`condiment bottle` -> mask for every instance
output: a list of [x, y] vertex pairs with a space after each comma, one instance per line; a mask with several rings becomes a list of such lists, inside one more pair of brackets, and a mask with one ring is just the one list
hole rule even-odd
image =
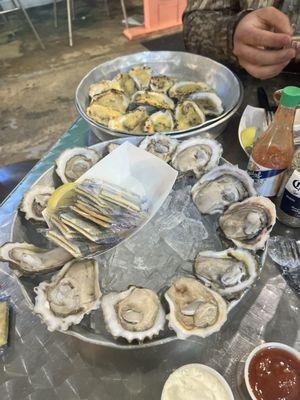
[[287, 175], [283, 182], [276, 199], [277, 217], [281, 222], [289, 226], [294, 227], [300, 227], [300, 147], [296, 149], [293, 159], [291, 167], [287, 172]]
[[292, 160], [294, 151], [293, 128], [295, 113], [296, 108], [300, 102], [300, 88], [291, 86], [283, 89], [279, 106], [275, 114], [272, 122], [265, 132], [261, 135], [254, 145], [248, 166], [248, 173], [254, 180], [256, 189], [259, 195], [270, 197], [275, 196], [279, 189], [285, 170], [290, 167]]

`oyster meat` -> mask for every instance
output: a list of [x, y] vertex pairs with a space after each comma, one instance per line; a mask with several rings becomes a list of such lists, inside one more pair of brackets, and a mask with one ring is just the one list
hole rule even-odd
[[143, 288], [139, 288], [132, 286], [126, 291], [118, 293], [114, 292], [104, 296], [101, 302], [104, 318], [107, 328], [114, 337], [123, 337], [129, 342], [135, 340], [142, 341], [147, 338], [151, 339], [153, 336], [158, 335], [163, 328], [165, 323], [165, 314], [157, 294], [151, 290]]
[[142, 133], [144, 129], [144, 124], [148, 117], [148, 113], [144, 107], [138, 107], [138, 108], [116, 118], [113, 118], [109, 121], [108, 126], [110, 129], [122, 131], [126, 131], [130, 133], [136, 133], [134, 134]]
[[138, 91], [133, 95], [132, 99], [132, 103], [139, 105], [144, 105], [153, 107], [159, 109], [174, 110], [175, 106], [173, 100], [163, 93], [158, 93], [151, 91]]
[[180, 339], [185, 339], [190, 336], [195, 335], [202, 337], [206, 337], [215, 332], [219, 331], [221, 327], [225, 322], [227, 318], [227, 308], [225, 300], [217, 293], [206, 287], [197, 280], [192, 278], [180, 277], [174, 281], [172, 285], [164, 295], [170, 307], [170, 312], [167, 316], [169, 323], [169, 327], [174, 330]]
[[34, 312], [39, 315], [47, 326], [49, 331], [59, 330], [64, 331], [68, 329], [72, 324], [78, 324], [83, 319], [84, 315], [89, 314], [91, 311], [99, 308], [100, 304], [101, 293], [99, 285], [98, 266], [96, 260], [74, 260], [69, 262], [52, 278], [51, 282], [42, 282], [35, 289], [36, 296], [35, 301]]
[[200, 125], [205, 122], [206, 118], [203, 112], [197, 105], [197, 104], [190, 100], [186, 100], [177, 104], [175, 111], [175, 117], [177, 130], [186, 130], [192, 127]]
[[217, 165], [222, 154], [222, 147], [217, 141], [213, 139], [203, 138], [199, 138], [195, 137], [184, 141], [178, 145], [176, 150], [172, 158], [172, 166], [179, 171], [186, 172], [193, 171], [196, 177], [198, 178], [207, 171], [208, 171]]
[[191, 192], [193, 200], [199, 211], [204, 214], [214, 214], [223, 212], [226, 207], [233, 203], [241, 201], [248, 197], [254, 196], [257, 194], [253, 184], [253, 181], [246, 172], [240, 169], [236, 166], [228, 165], [223, 165], [214, 168], [202, 176], [198, 182], [193, 187]]
[[116, 80], [103, 80], [101, 81], [91, 85], [89, 91], [89, 96], [92, 98], [104, 92], [112, 89], [121, 90], [121, 88], [120, 83]]
[[56, 172], [61, 179], [63, 183], [74, 182], [95, 164], [99, 161], [100, 157], [98, 153], [94, 150], [90, 148], [80, 147], [74, 147], [66, 150], [62, 152], [56, 161]]
[[169, 90], [169, 96], [171, 97], [179, 100], [183, 98], [187, 97], [193, 93], [198, 92], [204, 92], [211, 91], [211, 87], [204, 82], [188, 81], [179, 81], [174, 84]]
[[51, 186], [46, 186], [36, 185], [27, 191], [24, 196], [22, 202], [20, 206], [20, 210], [25, 213], [25, 218], [29, 220], [44, 221], [43, 215], [42, 214], [43, 210], [47, 207], [47, 203], [51, 195], [55, 189]]
[[122, 115], [122, 113], [118, 111], [116, 111], [111, 108], [100, 105], [95, 104], [91, 104], [87, 109], [87, 113], [88, 117], [96, 122], [106, 126], [108, 125], [110, 119], [118, 117]]
[[125, 113], [128, 107], [129, 103], [129, 99], [122, 91], [114, 90], [116, 89], [111, 89], [96, 96], [92, 99], [91, 106], [95, 104], [95, 105], [99, 105], [120, 113], [123, 114]]
[[203, 111], [205, 115], [214, 116], [218, 116], [222, 114], [224, 110], [223, 108], [221, 99], [214, 93], [212, 92], [197, 92], [190, 95], [189, 98], [191, 100], [197, 104], [199, 108]]
[[119, 85], [121, 90], [130, 98], [137, 90], [137, 87], [134, 80], [132, 79], [128, 73], [119, 73], [114, 79]]
[[148, 88], [149, 87], [152, 71], [151, 67], [143, 66], [137, 66], [132, 68], [131, 68], [128, 73], [131, 78], [135, 81], [135, 83], [139, 90], [144, 90]]
[[152, 76], [151, 80], [150, 81], [150, 89], [155, 92], [163, 93], [167, 94], [169, 89], [172, 87], [175, 81], [174, 79], [165, 75], [159, 75], [157, 76]]
[[243, 291], [251, 286], [257, 277], [258, 268], [258, 263], [254, 255], [248, 251], [243, 249], [236, 249], [230, 248], [220, 252], [208, 251], [204, 251], [199, 253], [195, 261], [195, 274], [202, 282], [230, 300], [240, 295]]
[[165, 110], [167, 111], [159, 111], [154, 113], [146, 120], [144, 128], [144, 131], [150, 133], [154, 133], [156, 132], [161, 133], [166, 132], [170, 132], [174, 130], [174, 122], [172, 114], [169, 110]]
[[120, 143], [116, 143], [112, 142], [108, 144], [107, 147], [107, 152], [110, 153], [120, 146]]
[[49, 250], [40, 248], [25, 242], [21, 243], [17, 242], [13, 243], [9, 241], [0, 247], [0, 260], [9, 262], [12, 269], [14, 269], [17, 275], [29, 275], [37, 273], [47, 273], [58, 269], [68, 261], [72, 259], [71, 254], [65, 250], [59, 247]]
[[265, 244], [276, 221], [276, 209], [272, 201], [264, 197], [250, 197], [239, 203], [232, 204], [219, 218], [219, 225], [225, 236], [232, 241], [236, 246], [255, 251], [264, 247]]
[[178, 143], [176, 139], [172, 139], [165, 135], [161, 134], [155, 134], [147, 137], [140, 143], [139, 147], [155, 155], [164, 161], [169, 162], [176, 148]]

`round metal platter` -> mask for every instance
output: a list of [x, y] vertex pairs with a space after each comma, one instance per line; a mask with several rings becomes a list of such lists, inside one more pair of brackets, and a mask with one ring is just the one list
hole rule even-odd
[[[119, 273], [119, 268], [113, 270], [112, 275], [117, 283], [111, 284], [110, 280], [103, 276], [102, 267], [112, 267], [111, 263], [115, 254], [114, 248], [97, 257], [99, 265], [100, 285], [103, 294], [112, 291], [126, 290], [130, 284], [147, 287], [156, 291], [164, 302], [162, 293], [170, 284], [173, 277], [180, 275], [190, 275], [192, 271], [187, 271], [188, 265], [193, 265], [194, 257], [187, 261], [170, 252], [166, 258], [165, 270], [169, 263], [179, 263], [170, 276], [163, 276], [159, 271], [154, 271], [157, 276], [154, 281], [147, 276], [143, 278], [143, 271], [139, 278], [139, 269], [134, 271], [136, 282], [127, 281], [130, 264], [123, 275]], [[101, 309], [93, 311], [82, 320], [80, 324], [71, 326], [68, 330], [62, 333], [74, 336], [86, 342], [103, 346], [121, 349], [132, 349], [143, 348], [160, 345], [177, 339], [173, 331], [169, 330], [166, 323], [164, 330], [156, 337], [142, 343], [130, 344], [124, 339], [114, 339], [106, 329]], [[12, 226], [10, 241], [15, 242], [28, 242], [44, 248], [49, 247], [49, 242], [37, 231], [41, 226], [26, 220], [20, 211], [15, 216]], [[34, 303], [34, 288], [41, 282], [50, 280], [54, 273], [18, 277], [17, 279], [28, 305], [32, 310]], [[204, 225], [213, 226], [215, 237], [208, 236], [206, 239], [209, 244], [213, 243], [216, 251], [226, 247], [218, 237], [216, 230], [217, 225], [215, 216], [202, 216]], [[53, 185], [57, 188], [61, 183], [53, 166], [42, 175], [33, 185]], [[135, 236], [133, 238], [126, 240], [117, 246], [118, 251], [126, 250], [126, 244], [130, 239], [133, 252], [138, 252], [142, 253], [152, 251], [153, 243], [145, 241], [145, 246], [135, 246]], [[107, 142], [99, 143], [93, 146], [101, 155], [105, 156], [108, 143], [122, 143], [128, 140], [137, 146], [143, 138], [132, 137], [127, 139], [117, 139]], [[190, 199], [187, 209], [189, 217], [187, 218], [191, 224], [196, 223], [200, 215]], [[185, 187], [191, 185], [195, 182], [195, 178], [182, 179], [178, 178], [173, 190], [181, 190]], [[143, 237], [150, 238], [149, 225], [151, 221], [138, 233], [137, 237], [143, 234], [143, 230], [148, 229]], [[228, 311], [232, 312], [232, 308], [236, 306], [243, 296], [238, 300], [230, 303]], [[147, 263], [149, 258], [146, 257], [146, 268], [152, 268]], [[167, 207], [168, 213], [174, 212]], [[105, 287], [108, 281], [110, 288]], [[186, 252], [186, 248], [182, 247], [182, 251]], [[227, 162], [223, 158], [221, 163]], [[139, 282], [140, 277], [145, 280]]]
[[86, 113], [86, 109], [90, 103], [89, 92], [90, 85], [101, 80], [108, 80], [112, 79], [120, 72], [124, 72], [137, 65], [145, 65], [151, 67], [154, 75], [167, 75], [181, 81], [190, 80], [206, 82], [212, 87], [221, 99], [224, 107], [224, 113], [220, 116], [208, 120], [202, 124], [185, 130], [166, 132], [168, 134], [177, 136], [194, 132], [204, 131], [208, 130], [211, 125], [218, 126], [228, 119], [228, 115], [240, 105], [243, 95], [243, 90], [240, 82], [233, 72], [223, 65], [211, 59], [198, 55], [183, 52], [161, 51], [152, 52], [148, 51], [120, 57], [97, 66], [86, 75], [79, 84], [76, 91], [75, 100], [76, 106], [79, 113], [90, 125], [94, 132], [101, 131], [116, 137], [132, 136], [128, 132], [124, 131], [111, 130], [105, 126], [94, 121], [89, 118]]

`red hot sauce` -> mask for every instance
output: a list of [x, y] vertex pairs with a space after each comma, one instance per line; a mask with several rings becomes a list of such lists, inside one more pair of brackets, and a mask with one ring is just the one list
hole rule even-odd
[[286, 351], [275, 347], [271, 347], [260, 350], [252, 359], [249, 366], [249, 382], [252, 390], [257, 399], [258, 400], [300, 400], [300, 361], [297, 357]]

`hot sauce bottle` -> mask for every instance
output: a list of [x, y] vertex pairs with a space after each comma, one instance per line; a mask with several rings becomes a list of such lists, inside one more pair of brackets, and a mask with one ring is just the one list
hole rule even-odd
[[290, 86], [283, 89], [279, 106], [270, 125], [264, 133], [259, 138], [255, 143], [250, 158], [248, 166], [248, 174], [254, 179], [255, 187], [259, 195], [270, 197], [275, 196], [279, 190], [284, 173], [290, 166], [292, 162], [294, 151], [293, 126], [296, 108], [300, 102], [300, 88]]

